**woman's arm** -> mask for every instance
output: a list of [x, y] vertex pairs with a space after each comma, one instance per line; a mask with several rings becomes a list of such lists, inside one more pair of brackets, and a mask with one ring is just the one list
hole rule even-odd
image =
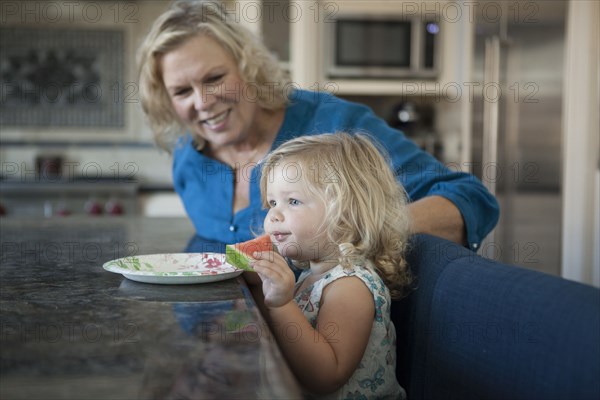
[[452, 202], [441, 196], [432, 196], [423, 198], [408, 205], [411, 215], [412, 227], [411, 229], [413, 233], [425, 233], [439, 236], [463, 245], [467, 244], [466, 237], [466, 231], [464, 221], [462, 215], [456, 206]]
[[[404, 186], [412, 205], [410, 210], [413, 215], [415, 232], [425, 232], [446, 238], [462, 244], [467, 244], [472, 250], [477, 250], [485, 236], [493, 229], [497, 222], [499, 214], [498, 203], [494, 197], [470, 171], [476, 169], [476, 165], [468, 163], [452, 163], [448, 167], [420, 148], [415, 143], [400, 132], [392, 128], [383, 120], [366, 107], [328, 97], [320, 108], [315, 121], [324, 124], [323, 129], [344, 130], [348, 127], [354, 132], [368, 132], [380, 143], [383, 152], [388, 155], [400, 183]], [[448, 204], [444, 199], [453, 204]]]

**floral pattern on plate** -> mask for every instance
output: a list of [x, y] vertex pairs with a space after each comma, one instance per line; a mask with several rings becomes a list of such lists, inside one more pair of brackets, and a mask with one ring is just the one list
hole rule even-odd
[[160, 254], [133, 256], [126, 257], [106, 262], [102, 267], [107, 271], [119, 273], [132, 280], [149, 283], [176, 284], [183, 284], [212, 282], [231, 278], [240, 275], [242, 271], [227, 263], [224, 254], [216, 253], [172, 253], [170, 254]]

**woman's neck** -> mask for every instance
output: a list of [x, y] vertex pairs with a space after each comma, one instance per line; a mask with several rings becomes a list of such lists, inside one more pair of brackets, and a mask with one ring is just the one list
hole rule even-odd
[[251, 130], [243, 139], [238, 142], [218, 148], [214, 148], [208, 143], [205, 150], [209, 156], [229, 165], [234, 169], [244, 167], [249, 164], [256, 164], [268, 153], [272, 146], [282, 125], [285, 114], [285, 109], [273, 111], [261, 109]]

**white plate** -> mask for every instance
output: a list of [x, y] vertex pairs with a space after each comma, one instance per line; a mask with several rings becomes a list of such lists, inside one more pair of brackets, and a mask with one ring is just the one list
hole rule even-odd
[[213, 282], [233, 278], [244, 272], [225, 262], [225, 254], [215, 253], [173, 253], [171, 254], [157, 254], [126, 257], [106, 262], [103, 266], [105, 270], [123, 275], [130, 280], [147, 283], [170, 284], [189, 284]]

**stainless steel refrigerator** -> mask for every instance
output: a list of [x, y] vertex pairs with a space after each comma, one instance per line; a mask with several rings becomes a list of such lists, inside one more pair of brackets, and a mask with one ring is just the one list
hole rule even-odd
[[558, 275], [560, 274], [561, 224], [561, 163], [562, 101], [565, 28], [567, 1], [477, 1], [472, 81], [482, 89], [472, 100], [472, 158], [475, 172], [498, 198], [501, 208], [500, 220], [496, 228], [482, 245], [481, 255], [501, 261]]

